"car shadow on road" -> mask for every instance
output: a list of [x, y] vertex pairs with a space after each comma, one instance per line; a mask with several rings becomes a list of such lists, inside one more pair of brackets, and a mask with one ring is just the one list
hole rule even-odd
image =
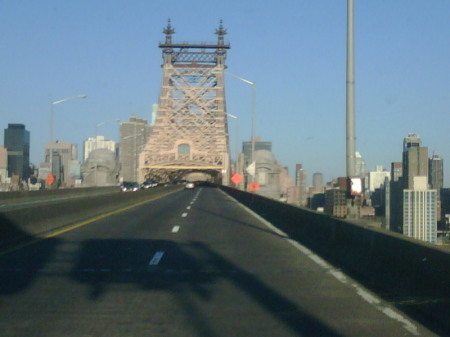
[[4, 215], [0, 213], [0, 296], [11, 295], [26, 290], [36, 277], [38, 272], [44, 268], [46, 264], [52, 257], [61, 240], [54, 238], [45, 240], [45, 242], [37, 242], [39, 238], [27, 233], [21, 229], [19, 225]]
[[[167, 240], [111, 239], [94, 239], [82, 242], [78, 258], [71, 273], [71, 278], [88, 286], [86, 295], [93, 301], [101, 301], [110, 294], [121, 288], [116, 285], [133, 286], [145, 292], [165, 292], [174, 298], [177, 306], [196, 335], [206, 337], [222, 336], [222, 332], [217, 331], [216, 323], [207, 308], [220, 308], [224, 303], [213, 303], [222, 288], [218, 284], [227, 283], [238, 289], [238, 293], [244, 293], [248, 299], [264, 312], [268, 312], [274, 319], [286, 327], [293, 336], [341, 336], [301, 308], [295, 303], [268, 286], [255, 275], [240, 268], [202, 242], [195, 242], [183, 244]], [[239, 317], [240, 320], [253, 319], [255, 317]], [[227, 317], [220, 316], [222, 320], [227, 320]], [[234, 322], [225, 322], [229, 325]]]

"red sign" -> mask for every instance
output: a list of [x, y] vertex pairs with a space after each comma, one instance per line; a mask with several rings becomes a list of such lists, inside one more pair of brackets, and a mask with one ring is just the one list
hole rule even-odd
[[255, 192], [259, 191], [259, 183], [257, 182], [251, 182], [249, 185], [249, 191], [251, 192]]
[[231, 180], [234, 184], [238, 185], [243, 179], [243, 178], [240, 174], [236, 173], [232, 176]]
[[55, 180], [55, 178], [53, 174], [49, 173], [46, 178], [46, 182], [48, 186], [49, 184], [49, 186], [53, 184]]

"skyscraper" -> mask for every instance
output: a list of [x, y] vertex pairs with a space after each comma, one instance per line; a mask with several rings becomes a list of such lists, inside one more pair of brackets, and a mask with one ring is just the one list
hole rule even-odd
[[30, 175], [30, 163], [29, 159], [30, 155], [30, 132], [25, 129], [25, 125], [21, 124], [8, 124], [8, 128], [4, 130], [4, 145], [7, 149], [8, 155], [8, 176], [18, 175], [22, 179], [27, 179]]
[[138, 181], [138, 159], [141, 152], [150, 137], [153, 127], [149, 125], [147, 120], [139, 117], [132, 117], [127, 121], [121, 122], [120, 129], [120, 140], [119, 161], [121, 165], [121, 176], [124, 181]]
[[324, 186], [323, 179], [323, 175], [324, 174], [317, 172], [313, 174], [313, 186], [315, 187], [322, 188]]
[[[259, 137], [256, 137], [255, 142], [255, 152], [259, 150], [266, 150], [270, 152], [272, 151], [272, 142], [266, 141], [261, 141]], [[244, 141], [243, 144], [243, 150], [245, 161], [248, 164], [246, 165], [250, 164], [252, 155], [252, 142], [250, 141]]]
[[432, 158], [430, 158], [428, 162], [429, 166], [429, 178], [428, 182], [430, 186], [432, 189], [436, 189], [439, 191], [443, 186], [444, 177], [443, 172], [443, 161], [441, 157], [437, 154], [433, 154]]
[[50, 163], [50, 151], [52, 151], [52, 171], [55, 176], [55, 183], [67, 187], [74, 187], [74, 178], [71, 174], [70, 166], [73, 165], [73, 161], [77, 161], [78, 155], [78, 148], [76, 144], [72, 144], [62, 141], [54, 141], [47, 144], [45, 152], [46, 159], [44, 160], [48, 163]]
[[438, 198], [436, 189], [429, 189], [428, 184], [428, 151], [427, 147], [422, 147], [420, 137], [415, 134], [410, 134], [404, 138], [403, 147], [403, 176], [402, 180], [403, 190], [403, 234], [416, 239], [433, 243], [437, 242], [437, 212]]
[[366, 173], [366, 166], [365, 161], [361, 154], [358, 152], [356, 152], [355, 155], [355, 176], [357, 177], [364, 178]]
[[298, 204], [301, 206], [306, 206], [307, 202], [307, 174], [305, 169], [304, 171], [302, 164], [296, 164], [295, 177], [295, 185], [299, 188], [296, 191], [298, 195], [297, 196]]
[[404, 188], [408, 189], [412, 187], [414, 178], [416, 176], [423, 176], [428, 177], [428, 147], [421, 147], [421, 138], [416, 134], [408, 134], [408, 136], [404, 138], [403, 147], [403, 180]]
[[116, 151], [116, 144], [114, 141], [107, 139], [103, 136], [98, 134], [95, 138], [93, 137], [88, 138], [88, 139], [83, 142], [83, 161], [87, 160], [91, 152], [97, 149], [107, 149], [113, 152], [114, 154]]

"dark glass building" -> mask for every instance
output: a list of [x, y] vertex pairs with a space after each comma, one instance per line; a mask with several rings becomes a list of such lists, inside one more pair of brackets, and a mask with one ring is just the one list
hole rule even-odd
[[30, 132], [25, 129], [25, 125], [21, 124], [8, 124], [8, 128], [4, 130], [4, 146], [7, 150], [8, 156], [8, 176], [18, 175], [22, 179], [27, 179], [30, 175]]

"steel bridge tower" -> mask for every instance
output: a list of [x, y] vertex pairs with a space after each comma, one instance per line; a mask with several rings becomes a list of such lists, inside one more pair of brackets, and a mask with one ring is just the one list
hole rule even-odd
[[230, 169], [229, 141], [225, 98], [224, 77], [226, 51], [231, 47], [224, 42], [224, 37], [227, 33], [220, 20], [219, 28], [214, 32], [218, 37], [217, 43], [178, 43], [172, 42], [172, 36], [175, 32], [169, 19], [167, 27], [162, 31], [165, 35], [165, 42], [158, 44], [162, 50], [163, 62], [163, 75], [157, 113], [152, 133], [140, 156], [140, 180], [151, 179], [159, 181], [168, 181], [180, 179], [187, 179], [191, 176], [227, 185], [229, 181]]

